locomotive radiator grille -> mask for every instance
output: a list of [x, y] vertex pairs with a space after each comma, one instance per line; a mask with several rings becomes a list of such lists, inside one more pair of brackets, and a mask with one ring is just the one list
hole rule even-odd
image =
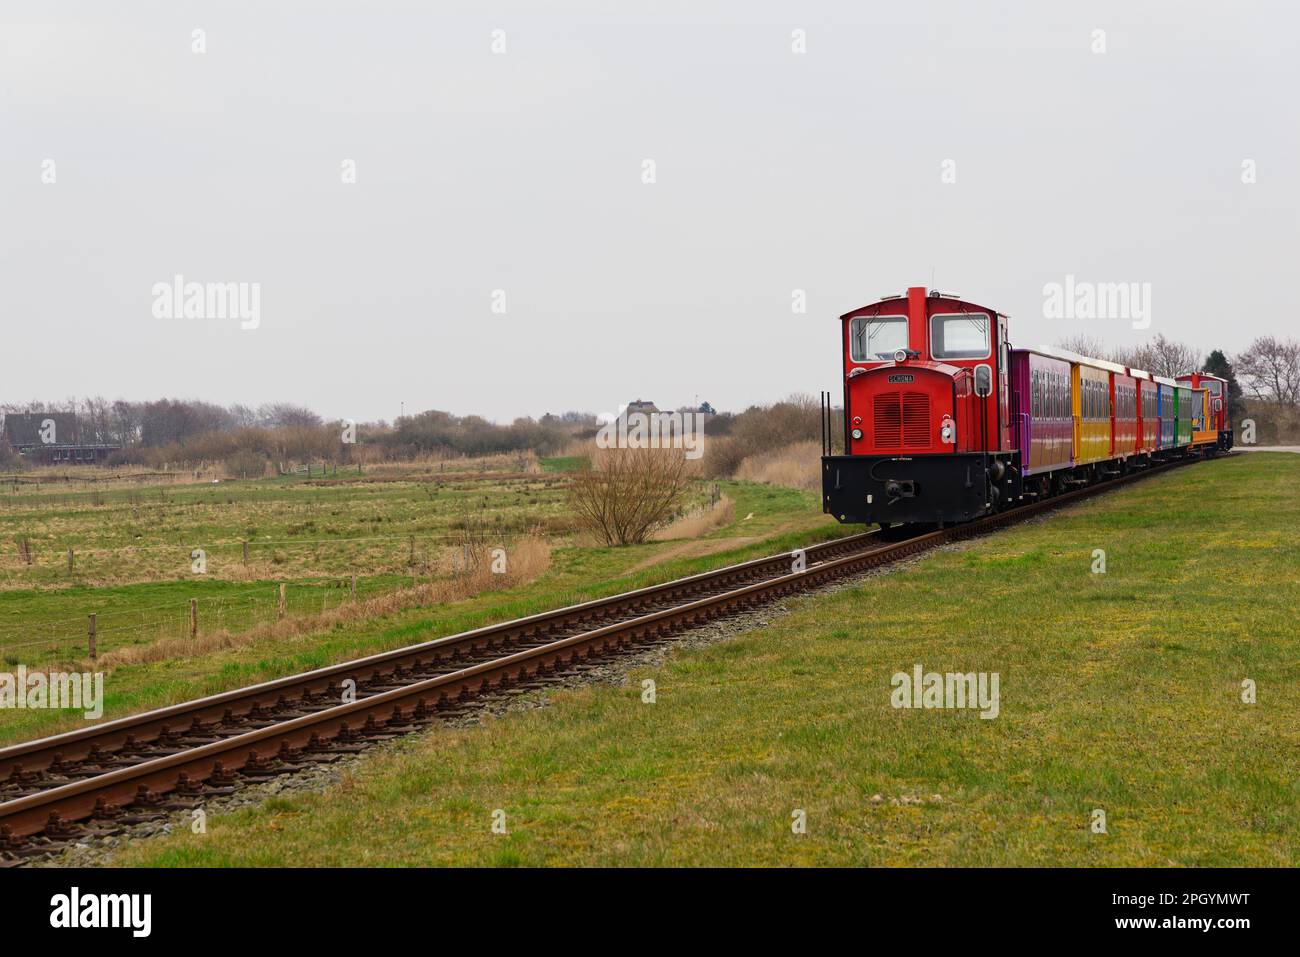
[[926, 448], [931, 444], [930, 399], [927, 394], [918, 392], [877, 394], [874, 398], [874, 429], [875, 443], [878, 448]]
[[903, 442], [906, 447], [927, 447], [930, 443], [930, 403], [929, 396], [923, 393], [909, 392], [903, 395], [902, 408]]
[[902, 413], [899, 393], [877, 394], [874, 399], [874, 434], [876, 447], [895, 447], [901, 445]]

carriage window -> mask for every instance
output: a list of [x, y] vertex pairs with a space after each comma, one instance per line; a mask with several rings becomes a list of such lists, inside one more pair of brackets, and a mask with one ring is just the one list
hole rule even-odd
[[990, 357], [990, 345], [989, 318], [984, 314], [933, 315], [930, 320], [931, 352], [935, 359], [980, 359]]
[[891, 357], [894, 351], [908, 348], [907, 318], [903, 316], [868, 316], [851, 319], [850, 329], [851, 359], [858, 362], [872, 362]]

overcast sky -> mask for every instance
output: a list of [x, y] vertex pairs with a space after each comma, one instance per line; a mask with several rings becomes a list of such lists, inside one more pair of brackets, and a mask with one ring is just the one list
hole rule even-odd
[[[886, 293], [932, 284], [1011, 315], [1013, 343], [1028, 346], [1083, 332], [1123, 345], [1156, 333], [1233, 352], [1258, 334], [1296, 334], [1291, 293], [1300, 241], [1297, 7], [1283, 2], [663, 2], [211, 2], [37, 3], [0, 0], [0, 400], [179, 396], [229, 403], [294, 400], [327, 416], [371, 420], [431, 407], [504, 419], [572, 409], [608, 411], [637, 396], [671, 407], [699, 398], [726, 409], [839, 386], [838, 315]], [[1151, 322], [1045, 319], [1043, 285], [1076, 281], [1151, 283]], [[186, 281], [260, 283], [260, 324], [245, 330], [237, 319], [157, 317], [154, 285], [181, 274]], [[792, 292], [806, 289], [806, 314], [792, 311]], [[504, 290], [504, 314], [492, 311], [494, 290]]]

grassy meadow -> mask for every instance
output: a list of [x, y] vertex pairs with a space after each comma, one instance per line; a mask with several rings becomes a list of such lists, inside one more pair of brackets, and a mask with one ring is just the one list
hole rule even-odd
[[[247, 601], [274, 602], [279, 581], [333, 587], [355, 572], [361, 589], [386, 588], [414, 574], [430, 575], [443, 563], [443, 550], [471, 534], [506, 538], [529, 534], [553, 534], [565, 527], [563, 479], [539, 471], [536, 475], [485, 473], [474, 477], [385, 479], [356, 476], [327, 480], [300, 477], [68, 491], [58, 486], [20, 486], [0, 492], [0, 654], [10, 645], [71, 633], [82, 644], [87, 613], [99, 613], [100, 648], [111, 647], [115, 629], [132, 632], [125, 640], [141, 640], [160, 610], [182, 624], [191, 598], [222, 604], [234, 623], [243, 620]], [[309, 605], [322, 601], [319, 586], [312, 593], [291, 589], [289, 596]], [[205, 566], [195, 573], [194, 550], [204, 552]]]
[[[364, 759], [363, 769], [323, 793], [281, 796], [255, 809], [209, 818], [209, 831], [138, 843], [118, 855], [117, 862], [144, 865], [1300, 865], [1300, 652], [1294, 611], [1300, 606], [1299, 455], [1256, 454], [1194, 465], [1009, 530], [933, 553], [839, 591], [789, 600], [789, 613], [732, 639], [671, 655], [663, 665], [634, 672], [629, 684], [547, 692], [552, 703], [460, 730], [436, 730]], [[891, 708], [891, 676], [919, 665], [930, 671], [991, 672], [1000, 675], [1000, 714], [986, 721], [975, 711]], [[553, 584], [588, 582], [619, 559], [596, 550], [571, 553]], [[762, 508], [762, 490], [734, 487], [737, 517]], [[537, 584], [519, 595], [519, 611], [545, 593]], [[641, 680], [656, 682], [657, 702], [642, 703]], [[495, 810], [505, 811], [506, 834], [491, 830]], [[1242, 701], [1246, 678], [1258, 688], [1255, 704]], [[1094, 573], [1096, 548], [1105, 551], [1105, 573]], [[1098, 810], [1105, 813], [1105, 832], [1091, 828]]]
[[[627, 548], [592, 547], [573, 534], [565, 500], [564, 473], [575, 467], [571, 459], [542, 460], [537, 474], [493, 473], [440, 483], [436, 477], [391, 475], [323, 481], [294, 478], [168, 487], [135, 526], [131, 489], [22, 491], [17, 502], [0, 499], [0, 549], [15, 554], [14, 535], [31, 535], [36, 555], [52, 554], [68, 539], [115, 550], [139, 534], [142, 547], [112, 552], [131, 568], [118, 571], [125, 584], [110, 577], [58, 584], [59, 570], [51, 559], [24, 580], [24, 569], [7, 560], [9, 576], [0, 586], [0, 668], [40, 664], [46, 644], [23, 645], [48, 631], [67, 635], [59, 661], [86, 670], [85, 613], [96, 611], [100, 634], [98, 667], [107, 669], [104, 720], [620, 591], [852, 532], [821, 515], [815, 493], [743, 482], [720, 483], [727, 507], [721, 523], [684, 521], [665, 530], [669, 538]], [[414, 574], [422, 582], [448, 582], [447, 560], [422, 562], [422, 555], [453, 552], [467, 525], [489, 545], [503, 543], [510, 563], [519, 543], [544, 542], [549, 553], [530, 575], [510, 577], [481, 592], [410, 589]], [[0, 744], [82, 726], [74, 712], [1, 710]], [[200, 600], [200, 640], [186, 640], [189, 598]], [[369, 569], [358, 580], [359, 615], [349, 615], [349, 568]], [[208, 574], [190, 572], [191, 542], [208, 549]], [[286, 622], [275, 622], [278, 582], [288, 582]], [[249, 561], [257, 567], [245, 573], [239, 539], [257, 529]], [[393, 540], [378, 544], [357, 541], [377, 525]], [[713, 484], [700, 482], [691, 500], [708, 502]], [[166, 569], [138, 556], [167, 553]], [[161, 629], [151, 619], [159, 607], [169, 615]], [[409, 537], [415, 536], [417, 565], [410, 565]], [[374, 547], [368, 564], [353, 555]], [[204, 631], [224, 627], [212, 642]]]

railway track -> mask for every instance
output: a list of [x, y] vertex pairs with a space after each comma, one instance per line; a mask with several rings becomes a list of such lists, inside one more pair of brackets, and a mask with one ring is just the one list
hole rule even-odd
[[70, 844], [191, 807], [249, 783], [333, 761], [366, 747], [466, 713], [492, 697], [522, 693], [599, 665], [603, 659], [662, 641], [698, 625], [917, 554], [944, 543], [969, 538], [1185, 463], [1179, 460], [977, 521], [889, 543], [868, 532], [806, 548], [798, 564], [797, 553], [783, 553], [645, 588], [486, 627], [0, 749], [0, 866], [13, 866], [60, 850]]

